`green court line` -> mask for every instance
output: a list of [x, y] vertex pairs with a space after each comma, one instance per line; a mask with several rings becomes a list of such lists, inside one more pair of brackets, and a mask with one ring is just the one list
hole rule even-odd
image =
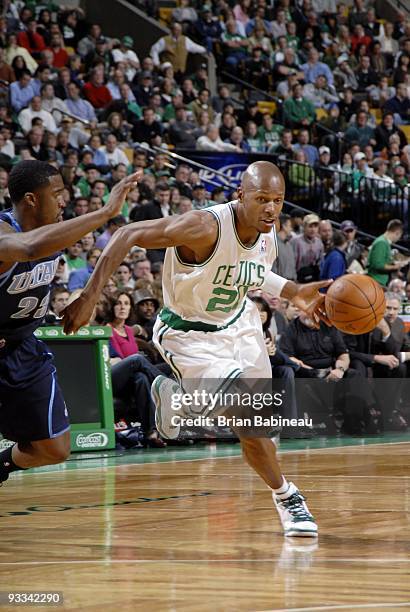
[[[169, 463], [181, 461], [189, 461], [205, 459], [235, 457], [241, 455], [241, 449], [239, 443], [198, 443], [191, 446], [171, 447], [159, 450], [151, 449], [120, 451], [98, 451], [87, 453], [74, 453], [69, 460], [62, 464], [42, 467], [34, 470], [28, 470], [24, 474], [33, 474], [41, 472], [55, 472], [79, 469], [97, 469], [128, 465], [140, 465], [148, 463]], [[304, 450], [329, 449], [341, 447], [369, 446], [373, 444], [390, 444], [406, 442], [410, 442], [410, 432], [404, 433], [390, 433], [376, 436], [358, 437], [339, 436], [335, 437], [320, 437], [308, 440], [282, 440], [280, 444], [280, 452], [285, 453], [291, 451]]]

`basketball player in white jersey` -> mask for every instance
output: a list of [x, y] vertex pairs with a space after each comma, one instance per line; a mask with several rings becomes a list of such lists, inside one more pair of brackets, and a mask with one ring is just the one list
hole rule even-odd
[[[89, 322], [95, 303], [107, 280], [134, 244], [149, 249], [167, 248], [163, 274], [164, 307], [157, 320], [154, 330], [154, 342], [182, 385], [184, 381], [217, 379], [221, 382], [239, 377], [264, 379], [271, 378], [271, 368], [263, 337], [257, 306], [246, 297], [247, 290], [257, 288], [292, 301], [315, 321], [326, 320], [324, 296], [317, 291], [332, 281], [298, 285], [271, 272], [273, 262], [277, 255], [275, 225], [281, 212], [285, 195], [284, 179], [278, 168], [270, 162], [260, 161], [250, 165], [243, 176], [237, 201], [182, 215], [131, 224], [118, 230], [101, 256], [92, 276], [80, 297], [66, 308], [64, 319], [65, 333], [74, 332]], [[317, 537], [317, 526], [299, 490], [283, 476], [277, 459], [275, 443], [269, 438], [240, 437], [244, 458], [270, 488], [286, 535]], [[169, 438], [177, 438], [179, 430], [170, 419], [174, 414], [169, 396], [176, 383], [159, 376], [152, 385], [157, 407], [157, 425], [161, 434]]]

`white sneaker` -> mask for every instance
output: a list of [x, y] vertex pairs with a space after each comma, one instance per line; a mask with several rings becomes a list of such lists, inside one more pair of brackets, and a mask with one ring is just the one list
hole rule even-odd
[[289, 491], [290, 495], [284, 499], [274, 493], [272, 494], [284, 531], [285, 536], [308, 537], [318, 537], [318, 527], [306, 504], [303, 496], [293, 483], [289, 483]]
[[182, 415], [181, 411], [173, 410], [171, 406], [171, 396], [175, 393], [181, 393], [181, 389], [175, 381], [164, 376], [160, 375], [155, 378], [151, 387], [151, 394], [156, 407], [155, 420], [157, 429], [161, 437], [168, 439], [177, 439], [180, 433], [180, 425], [171, 423], [171, 417], [179, 414]]

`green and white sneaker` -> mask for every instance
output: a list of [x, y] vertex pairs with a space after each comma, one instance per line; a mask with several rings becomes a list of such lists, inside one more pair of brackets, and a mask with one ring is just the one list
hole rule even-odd
[[284, 531], [285, 536], [292, 537], [318, 537], [318, 528], [316, 523], [306, 504], [303, 496], [293, 483], [289, 483], [289, 488], [286, 499], [273, 493], [273, 499], [279, 515]]
[[156, 423], [156, 427], [161, 437], [168, 439], [178, 439], [181, 428], [179, 424], [173, 424], [171, 418], [176, 415], [182, 416], [184, 412], [177, 410], [173, 410], [171, 404], [171, 396], [176, 393], [181, 394], [181, 389], [175, 381], [164, 376], [160, 375], [155, 378], [151, 387], [151, 394], [156, 407], [155, 419]]

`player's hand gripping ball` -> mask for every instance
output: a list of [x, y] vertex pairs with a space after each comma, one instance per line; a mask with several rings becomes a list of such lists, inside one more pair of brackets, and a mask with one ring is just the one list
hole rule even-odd
[[382, 287], [369, 276], [356, 274], [348, 274], [336, 280], [329, 288], [325, 297], [325, 306], [327, 315], [332, 324], [340, 331], [351, 334], [363, 334], [372, 331], [383, 318], [386, 306], [384, 293]]

